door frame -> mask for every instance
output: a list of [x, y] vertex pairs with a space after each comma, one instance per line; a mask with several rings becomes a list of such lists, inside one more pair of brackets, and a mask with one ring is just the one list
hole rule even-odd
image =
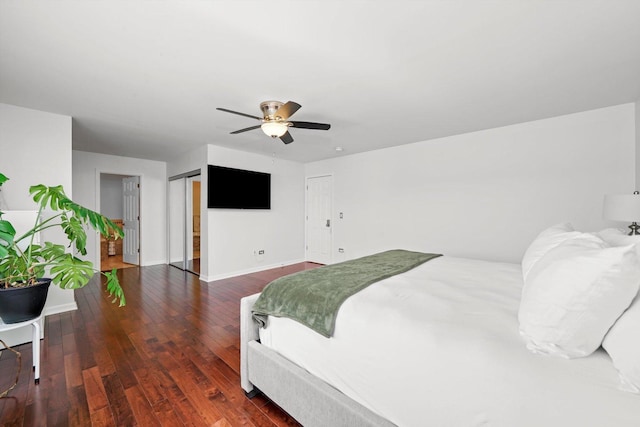
[[[143, 190], [144, 174], [139, 172], [117, 171], [112, 170], [96, 169], [95, 188], [95, 211], [100, 213], [101, 205], [101, 174], [119, 175], [128, 177], [135, 176], [139, 178], [140, 189], [139, 198], [139, 217], [140, 215], [138, 238], [138, 246], [139, 250], [138, 265], [142, 265], [143, 246], [141, 242], [142, 240], [142, 224], [144, 216], [142, 199], [143, 195], [142, 188]], [[98, 270], [101, 270], [101, 262], [100, 233], [96, 230], [95, 235], [96, 239], [95, 248], [96, 259], [93, 266], [97, 266]]]
[[325, 174], [311, 175], [305, 177], [305, 199], [304, 203], [305, 221], [305, 237], [304, 241], [305, 247], [305, 260], [309, 262], [308, 251], [308, 214], [309, 216], [308, 207], [308, 183], [310, 179], [323, 178], [330, 178], [330, 211], [331, 229], [329, 247], [330, 247], [329, 260], [329, 264], [334, 262], [333, 246], [334, 240], [334, 229], [335, 225], [334, 210], [334, 178], [332, 173], [327, 173]]

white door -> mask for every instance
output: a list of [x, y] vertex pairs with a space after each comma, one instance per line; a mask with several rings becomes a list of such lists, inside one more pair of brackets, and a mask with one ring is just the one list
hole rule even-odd
[[132, 264], [139, 264], [139, 241], [140, 219], [139, 215], [140, 197], [140, 180], [138, 176], [123, 178], [123, 228], [125, 235], [123, 241], [123, 261]]
[[308, 178], [306, 189], [307, 193], [306, 202], [306, 209], [307, 213], [306, 224], [306, 260], [312, 262], [327, 264], [331, 264], [332, 232], [332, 180], [331, 176], [318, 177]]

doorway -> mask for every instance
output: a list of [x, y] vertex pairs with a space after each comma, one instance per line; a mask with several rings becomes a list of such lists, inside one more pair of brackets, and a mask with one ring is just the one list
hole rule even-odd
[[322, 264], [330, 264], [332, 260], [331, 252], [332, 244], [332, 176], [315, 177], [307, 178], [306, 192], [306, 261]]
[[168, 212], [169, 218], [169, 264], [180, 269], [199, 275], [200, 271], [200, 261], [201, 241], [200, 237], [201, 223], [201, 203], [200, 199], [201, 183], [200, 171], [194, 171], [169, 178]]
[[100, 236], [100, 267], [101, 271], [139, 266], [140, 260], [140, 215], [140, 176], [100, 173], [100, 213], [110, 219], [125, 231], [124, 239]]

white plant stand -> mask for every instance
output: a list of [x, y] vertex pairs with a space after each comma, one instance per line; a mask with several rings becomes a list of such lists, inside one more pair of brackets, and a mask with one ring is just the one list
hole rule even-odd
[[0, 333], [24, 327], [30, 325], [32, 326], [32, 348], [33, 362], [32, 364], [34, 371], [35, 384], [39, 384], [40, 370], [40, 343], [41, 329], [40, 325], [42, 317], [42, 314], [36, 318], [22, 322], [9, 324], [4, 324], [0, 318]]

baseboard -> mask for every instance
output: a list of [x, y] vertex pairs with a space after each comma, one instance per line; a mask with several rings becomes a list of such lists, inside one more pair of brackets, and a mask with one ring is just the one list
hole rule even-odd
[[[210, 276], [200, 275], [198, 280], [205, 282], [211, 282], [228, 278], [257, 272], [291, 265], [304, 262], [306, 261], [303, 258], [298, 260], [292, 260], [269, 265], [263, 265], [249, 269], [239, 270], [237, 271]], [[148, 262], [141, 266], [150, 266], [163, 264], [167, 266], [167, 262], [163, 260], [164, 261], [156, 261]]]
[[147, 261], [141, 262], [140, 266], [147, 266], [160, 265], [167, 264], [166, 258], [162, 260], [157, 260]]
[[43, 311], [45, 317], [49, 315], [57, 314], [70, 311], [74, 311], [78, 309], [78, 307], [75, 301], [73, 303], [61, 304], [60, 304], [53, 306], [46, 307]]
[[210, 282], [224, 279], [237, 276], [244, 275], [266, 270], [283, 267], [299, 263], [305, 262], [303, 258], [299, 260], [292, 260], [284, 262], [268, 265], [263, 265], [249, 269], [242, 270], [211, 276], [200, 276], [200, 280], [206, 282]]

